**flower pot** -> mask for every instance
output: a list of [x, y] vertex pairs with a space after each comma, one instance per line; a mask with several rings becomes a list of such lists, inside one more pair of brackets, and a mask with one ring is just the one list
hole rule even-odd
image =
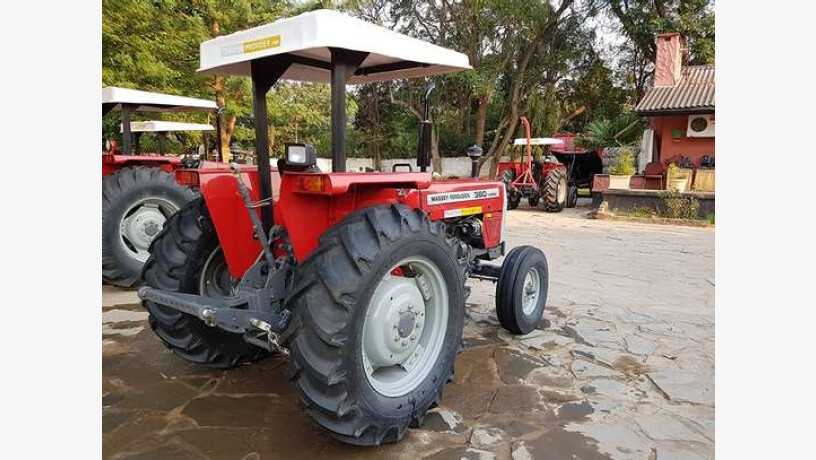
[[609, 175], [609, 189], [622, 189], [626, 190], [630, 189], [630, 183], [631, 175]]
[[673, 178], [669, 180], [668, 184], [668, 190], [681, 193], [686, 191], [687, 189], [688, 182], [687, 178], [684, 177], [680, 178]]

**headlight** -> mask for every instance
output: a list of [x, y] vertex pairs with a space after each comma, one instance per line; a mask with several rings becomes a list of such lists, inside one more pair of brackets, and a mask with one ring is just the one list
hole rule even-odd
[[316, 157], [314, 147], [308, 144], [285, 144], [285, 155], [286, 165], [289, 166], [299, 168], [304, 168], [312, 166], [316, 164]]

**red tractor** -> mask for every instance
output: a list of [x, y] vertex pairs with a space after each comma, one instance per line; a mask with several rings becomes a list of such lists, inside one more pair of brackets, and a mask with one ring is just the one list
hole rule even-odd
[[[337, 439], [356, 445], [374, 445], [401, 440], [408, 427], [420, 424], [426, 412], [441, 401], [443, 385], [450, 380], [461, 343], [469, 277], [496, 281], [496, 312], [501, 325], [513, 333], [526, 334], [538, 326], [548, 293], [548, 265], [540, 249], [524, 245], [510, 250], [501, 266], [488, 262], [504, 255], [503, 226], [506, 213], [503, 182], [474, 179], [434, 180], [428, 171], [431, 121], [421, 122], [418, 149], [418, 172], [366, 173], [345, 172], [346, 85], [437, 75], [471, 68], [466, 56], [333, 11], [319, 10], [203, 42], [200, 72], [250, 76], [253, 90], [257, 167], [233, 167], [233, 173], [199, 171], [200, 195], [171, 217], [153, 243], [143, 273], [145, 285], [139, 291], [153, 330], [169, 349], [188, 362], [224, 369], [256, 361], [274, 352], [288, 355], [288, 375], [311, 417]], [[270, 167], [266, 94], [279, 79], [330, 82], [332, 173], [317, 169], [315, 148], [306, 144], [288, 144], [275, 172]], [[468, 150], [475, 163], [482, 150], [475, 146]]]
[[526, 145], [525, 154], [523, 163], [516, 162], [511, 156], [511, 161], [503, 161], [498, 164], [498, 175], [504, 183], [507, 189], [508, 209], [516, 209], [522, 197], [526, 197], [530, 207], [536, 207], [541, 203], [545, 211], [558, 212], [565, 207], [570, 207], [568, 201], [568, 175], [566, 166], [553, 156], [548, 154], [541, 162], [533, 158], [532, 151], [532, 145], [555, 145], [563, 143], [560, 139], [546, 138], [531, 138], [531, 131], [529, 122], [526, 117], [520, 117], [521, 121], [525, 129], [526, 138], [515, 139], [513, 146]]
[[[162, 151], [166, 134], [175, 131], [212, 131], [213, 127], [207, 124], [164, 121], [130, 121], [135, 112], [175, 112], [204, 111], [217, 112], [218, 108], [214, 101], [114, 87], [104, 87], [102, 91], [103, 115], [115, 110], [121, 111], [122, 150], [113, 140], [108, 140], [106, 150], [102, 154], [102, 281], [119, 286], [130, 287], [138, 281], [142, 267], [148, 256], [148, 249], [152, 240], [160, 231], [167, 218], [196, 196], [194, 190], [176, 180], [176, 172], [184, 166], [212, 168], [228, 171], [227, 165], [188, 157], [184, 161], [179, 157], [164, 155]], [[140, 153], [140, 137], [146, 133], [157, 133], [159, 153]]]

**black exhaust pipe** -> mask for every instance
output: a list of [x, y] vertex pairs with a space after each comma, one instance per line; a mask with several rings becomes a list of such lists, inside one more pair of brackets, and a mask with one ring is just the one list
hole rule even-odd
[[430, 108], [430, 96], [435, 89], [435, 85], [432, 81], [427, 88], [424, 97], [424, 107], [423, 120], [420, 121], [418, 142], [417, 149], [417, 165], [421, 172], [426, 172], [429, 165], [430, 167], [431, 149], [432, 123], [429, 118]]

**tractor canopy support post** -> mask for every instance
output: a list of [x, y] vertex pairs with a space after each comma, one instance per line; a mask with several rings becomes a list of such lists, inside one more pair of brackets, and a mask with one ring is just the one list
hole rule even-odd
[[258, 59], [251, 62], [251, 73], [253, 97], [253, 103], [256, 157], [260, 189], [260, 200], [269, 200], [270, 205], [261, 207], [261, 217], [264, 231], [268, 231], [273, 226], [273, 212], [271, 203], [272, 193], [268, 129], [268, 117], [266, 96], [269, 90], [285, 72], [291, 64], [291, 60], [285, 56]]
[[134, 109], [135, 108], [128, 104], [122, 104], [121, 109], [122, 135], [122, 152], [126, 155], [130, 155], [133, 150], [132, 146], [133, 142], [131, 130], [131, 119]]
[[[215, 138], [217, 156], [216, 161], [221, 162], [223, 161], [222, 146], [222, 139], [221, 126], [224, 109], [223, 107], [214, 112], [215, 117], [216, 131], [216, 140]], [[207, 150], [205, 154], [206, 159], [209, 155], [209, 151]]]
[[367, 53], [331, 48], [331, 117], [332, 171], [337, 172], [346, 172], [345, 136], [346, 120], [346, 85], [348, 77], [353, 75], [368, 55]]

